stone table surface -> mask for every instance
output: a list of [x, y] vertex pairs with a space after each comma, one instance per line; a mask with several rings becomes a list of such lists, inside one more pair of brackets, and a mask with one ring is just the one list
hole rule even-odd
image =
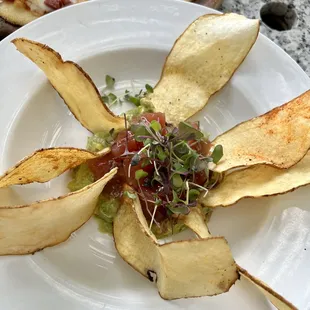
[[[280, 2], [291, 6], [296, 13], [297, 17], [296, 21], [291, 30], [281, 31], [274, 30], [270, 28], [263, 23], [261, 23], [261, 32], [285, 50], [306, 72], [310, 77], [310, 0], [282, 0], [273, 2]], [[250, 18], [256, 18], [260, 19], [260, 10], [264, 4], [271, 2], [267, 0], [224, 0], [219, 10], [226, 12], [233, 12], [245, 15]]]

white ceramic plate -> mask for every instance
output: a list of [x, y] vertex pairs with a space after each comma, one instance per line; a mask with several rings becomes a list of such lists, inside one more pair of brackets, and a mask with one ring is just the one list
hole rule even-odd
[[[26, 26], [0, 43], [0, 96], [1, 100], [0, 129], [1, 172], [26, 155], [39, 148], [53, 146], [85, 146], [87, 133], [69, 112], [44, 76], [33, 64], [18, 53], [10, 42], [12, 38], [22, 36], [48, 44], [62, 54], [64, 58], [76, 61], [89, 73], [98, 87], [103, 87], [105, 74], [116, 76], [118, 92], [128, 88], [132, 79], [137, 87], [147, 82], [154, 84], [158, 79], [165, 57], [178, 35], [197, 17], [213, 11], [203, 7], [172, 0], [108, 0], [85, 3], [53, 13]], [[0, 258], [0, 309], [8, 310], [17, 309], [173, 309], [271, 309], [272, 307], [253, 286], [245, 281], [240, 281], [226, 294], [209, 298], [199, 298], [166, 302], [159, 297], [154, 285], [132, 270], [116, 253], [111, 237], [98, 233], [95, 221], [90, 220], [86, 225], [73, 234], [70, 240], [58, 246], [46, 249], [32, 256]], [[309, 186], [286, 195], [272, 198], [242, 201], [232, 208], [216, 210], [210, 223], [211, 233], [224, 235], [228, 239], [237, 262], [256, 276], [263, 280], [301, 309], [310, 309], [310, 231]], [[278, 47], [261, 34], [253, 49], [227, 86], [211, 99], [199, 116], [205, 130], [210, 132], [213, 137], [240, 122], [262, 113], [295, 97], [310, 87], [309, 79], [296, 63]], [[47, 184], [13, 188], [9, 193], [24, 203], [65, 193], [65, 186], [68, 176], [63, 176]]]

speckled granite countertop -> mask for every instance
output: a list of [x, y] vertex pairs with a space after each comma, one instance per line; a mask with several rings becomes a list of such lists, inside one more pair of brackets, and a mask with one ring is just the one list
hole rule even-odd
[[[282, 0], [280, 1], [274, 1], [289, 5], [296, 13], [296, 21], [291, 30], [279, 31], [271, 29], [261, 22], [261, 32], [267, 36], [286, 51], [306, 72], [310, 77], [310, 0]], [[219, 9], [224, 12], [234, 12], [242, 14], [250, 18], [256, 18], [260, 19], [260, 9], [267, 3], [272, 2], [268, 0], [224, 0], [221, 7]]]

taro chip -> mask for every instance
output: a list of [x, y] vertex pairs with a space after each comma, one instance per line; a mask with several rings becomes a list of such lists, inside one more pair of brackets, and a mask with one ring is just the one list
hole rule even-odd
[[223, 237], [216, 237], [208, 236], [208, 238], [181, 241], [159, 245], [156, 238], [150, 231], [141, 209], [141, 206], [138, 198], [131, 199], [126, 196], [114, 221], [114, 238], [116, 247], [120, 255], [126, 262], [143, 275], [157, 284], [158, 290], [162, 298], [167, 299], [174, 299], [187, 297], [208, 296], [216, 295], [226, 292], [234, 284], [238, 277], [236, 266], [226, 241]]
[[246, 167], [259, 164], [266, 164], [283, 169], [291, 167], [301, 160], [310, 148], [310, 91], [308, 91], [287, 103], [272, 110], [258, 117], [252, 119], [240, 124], [217, 137], [212, 143], [215, 145], [219, 144], [223, 146], [224, 151], [224, 155], [213, 171], [221, 172], [238, 167]]
[[166, 116], [167, 121], [176, 124], [187, 119], [202, 109], [207, 103], [210, 97], [224, 86], [230, 79], [249, 52], [256, 40], [259, 30], [259, 21], [248, 19], [243, 16], [235, 14], [223, 14], [221, 15], [210, 14], [200, 17], [194, 21], [176, 41], [165, 62], [160, 79], [152, 93], [150, 93], [141, 102], [152, 103], [156, 111], [164, 112]]
[[54, 88], [59, 94], [78, 121], [86, 128], [90, 131], [94, 133], [103, 131], [107, 132], [114, 128], [115, 130], [124, 129], [124, 119], [113, 114], [102, 101], [100, 94], [90, 77], [82, 68], [72, 61], [63, 61], [62, 56], [46, 45], [23, 38], [17, 38], [12, 41], [18, 50], [38, 66], [45, 74]]
[[[42, 149], [35, 152], [18, 163], [13, 167], [7, 171], [4, 175], [0, 177], [0, 187], [4, 187], [19, 184], [26, 184], [35, 182], [42, 183], [46, 182], [58, 176], [67, 170], [75, 167], [90, 159], [97, 157], [97, 154], [85, 150], [73, 148], [61, 148], [56, 148]], [[105, 153], [109, 151], [109, 149], [105, 149]]]
[[257, 165], [244, 169], [234, 171], [224, 177], [224, 178], [215, 188], [211, 189], [205, 197], [200, 200], [202, 204], [207, 207], [230, 206], [244, 198], [257, 198], [265, 196], [270, 196], [287, 193], [299, 187], [306, 185], [310, 183], [310, 152], [309, 151], [302, 160], [292, 167], [288, 169], [280, 169], [266, 165]]
[[[84, 224], [93, 214], [99, 196], [107, 182], [117, 173], [116, 167], [96, 182], [85, 187], [78, 191], [56, 198], [48, 199], [25, 205], [17, 205], [13, 206], [9, 205], [0, 206], [0, 255], [16, 255], [33, 253], [46, 247], [58, 244], [69, 238], [70, 234]], [[12, 185], [36, 182], [46, 182], [59, 175], [68, 169], [96, 156], [88, 151], [69, 148], [53, 148], [55, 149], [40, 150], [29, 156], [7, 172], [0, 181], [0, 187], [7, 187]], [[70, 156], [75, 158], [69, 160]]]

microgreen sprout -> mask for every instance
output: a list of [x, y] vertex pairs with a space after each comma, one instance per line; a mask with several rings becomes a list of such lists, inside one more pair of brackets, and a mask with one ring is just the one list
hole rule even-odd
[[150, 230], [154, 221], [156, 212], [158, 207], [158, 204], [155, 204], [154, 210], [152, 216], [149, 227]]
[[[114, 93], [110, 92], [107, 94], [108, 93], [103, 93], [103, 95], [101, 97], [104, 103], [109, 106], [109, 107], [118, 103], [122, 103], [122, 100], [117, 97]], [[106, 85], [106, 89], [110, 89], [108, 90], [114, 89], [115, 82], [115, 78], [109, 75], [106, 75], [105, 79]]]
[[216, 145], [211, 155], [211, 156], [213, 159], [213, 163], [217, 164], [222, 157], [223, 155], [223, 149], [222, 145]]
[[120, 99], [114, 94], [113, 93], [109, 93], [108, 95], [103, 93], [102, 98], [104, 102], [105, 103], [109, 106], [115, 105], [117, 103], [121, 103]]
[[134, 166], [138, 165], [140, 161], [140, 154], [147, 149], [150, 145], [145, 145], [140, 151], [133, 156], [131, 161], [128, 167], [128, 177], [132, 176], [131, 175], [131, 167]]
[[[189, 212], [189, 208], [197, 205], [197, 199], [202, 192], [205, 196], [208, 192], [208, 184], [214, 186], [218, 179], [214, 179], [215, 175], [209, 180], [210, 174], [208, 167], [209, 163], [219, 161], [222, 149], [216, 147], [211, 156], [197, 151], [200, 145], [208, 143], [204, 135], [197, 126], [181, 122], [177, 128], [170, 125], [165, 126], [164, 131], [160, 122], [156, 120], [149, 121], [142, 117], [138, 124], [133, 124], [130, 129], [136, 141], [144, 143], [144, 147], [136, 154], [146, 150], [146, 157], [142, 160], [147, 160], [147, 164], [152, 165], [154, 170], [153, 174], [149, 175], [143, 171], [136, 172], [136, 179], [148, 176], [151, 186], [155, 188], [157, 183], [157, 191], [155, 194], [161, 197], [161, 204], [166, 207], [168, 214], [185, 214]], [[134, 165], [143, 158], [134, 156], [130, 165]], [[200, 175], [203, 183], [198, 184], [196, 180]], [[152, 219], [154, 218], [157, 208], [152, 214]]]
[[[132, 124], [127, 128], [128, 123], [125, 114], [126, 140], [126, 146], [124, 154], [120, 156], [129, 159], [128, 171], [127, 175], [130, 179], [132, 167], [136, 167], [134, 174], [136, 190], [139, 197], [144, 204], [150, 219], [150, 228], [154, 224], [158, 225], [157, 214], [159, 211], [162, 219], [162, 213], [165, 212], [164, 216], [172, 217], [176, 217], [181, 214], [188, 214], [191, 208], [197, 206], [199, 196], [203, 196], [207, 195], [209, 189], [217, 185], [222, 175], [209, 170], [209, 164], [218, 162], [223, 154], [223, 148], [219, 145], [216, 146], [211, 154], [209, 153], [211, 145], [204, 135], [199, 129], [199, 125], [181, 122], [178, 127], [168, 124], [164, 124], [159, 118], [151, 121], [142, 116], [138, 122]], [[130, 130], [130, 141], [134, 140], [139, 145], [139, 151], [133, 152], [128, 152], [128, 145], [129, 141], [128, 134]]]
[[136, 199], [137, 197], [135, 193], [130, 191], [125, 191], [122, 193], [128, 197], [128, 198], [132, 199]]
[[[117, 97], [114, 93], [111, 92], [107, 93], [106, 92], [101, 96], [105, 104], [106, 104], [110, 107], [116, 104], [121, 104], [124, 100], [133, 104], [137, 107], [141, 107], [141, 99], [145, 97], [148, 93], [153, 93], [153, 87], [148, 84], [145, 85], [145, 90], [141, 89], [138, 93], [134, 94], [128, 90], [125, 90], [125, 94], [121, 98]], [[106, 75], [105, 78], [106, 85], [105, 89], [108, 90], [114, 89], [114, 87], [116, 82], [115, 78], [109, 75]]]

